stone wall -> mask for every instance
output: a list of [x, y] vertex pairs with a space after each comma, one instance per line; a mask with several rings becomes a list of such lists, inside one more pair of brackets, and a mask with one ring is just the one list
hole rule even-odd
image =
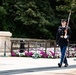
[[10, 56], [10, 54], [11, 44], [10, 39], [12, 35], [12, 33], [8, 31], [0, 31], [0, 57], [2, 55], [3, 57], [5, 50], [7, 55], [8, 52]]

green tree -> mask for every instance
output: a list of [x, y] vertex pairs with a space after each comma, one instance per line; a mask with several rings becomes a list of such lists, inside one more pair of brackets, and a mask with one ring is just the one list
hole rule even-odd
[[0, 6], [0, 30], [3, 30], [4, 28], [5, 21], [5, 17], [7, 13], [7, 11], [3, 8], [5, 7]]
[[[11, 31], [13, 33], [13, 37], [18, 37], [33, 38], [51, 39], [55, 39], [57, 27], [60, 25], [60, 19], [63, 18], [68, 18], [69, 10], [69, 8], [70, 10], [72, 6], [73, 7], [72, 11], [71, 20], [75, 25], [76, 23], [76, 15], [75, 17], [76, 9], [76, 0], [0, 0], [0, 22], [1, 26], [0, 24], [0, 29], [8, 31]], [[74, 27], [71, 28], [75, 28], [76, 26]]]
[[[54, 25], [55, 21], [53, 23], [53, 19], [54, 21], [55, 19], [54, 15], [55, 16], [51, 7], [50, 6], [49, 2], [47, 0], [43, 1], [45, 0], [40, 1], [42, 0], [28, 0], [30, 1], [26, 0], [14, 0], [12, 1], [8, 0], [8, 1], [4, 3], [4, 5], [7, 11], [8, 11], [8, 15], [11, 19], [10, 22], [14, 22], [12, 24], [12, 25], [11, 25], [8, 25], [10, 26], [6, 29], [10, 29], [8, 28], [11, 27], [13, 27], [13, 29], [15, 32], [17, 37], [24, 37], [39, 38], [51, 38], [53, 37], [51, 32], [52, 31], [48, 30], [47, 26], [51, 25], [50, 26]], [[40, 35], [35, 34], [37, 33]], [[16, 25], [12, 26], [13, 25], [14, 24]], [[18, 28], [19, 27], [21, 28]]]

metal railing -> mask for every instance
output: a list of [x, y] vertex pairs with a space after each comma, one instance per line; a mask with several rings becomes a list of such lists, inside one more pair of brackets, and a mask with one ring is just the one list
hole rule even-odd
[[[36, 51], [38, 51], [38, 48], [42, 48], [43, 46], [44, 50], [42, 51], [44, 51], [46, 56], [47, 53], [47, 48], [52, 48], [53, 46], [54, 50], [54, 54], [53, 58], [57, 58], [56, 57], [57, 48], [60, 48], [58, 47], [56, 47], [55, 40], [46, 40], [42, 39], [44, 40], [40, 39], [32, 39], [18, 38], [11, 38], [11, 54], [13, 50], [18, 50], [27, 51], [28, 53], [29, 55], [29, 53], [31, 50]], [[76, 45], [74, 41], [74, 43], [72, 42], [70, 42], [67, 49], [67, 57], [71, 57], [71, 53], [69, 53], [73, 51], [76, 52], [74, 51], [76, 50], [72, 50], [72, 47], [73, 45], [74, 47], [73, 49], [75, 48]], [[22, 43], [23, 45], [24, 43], [24, 48], [22, 48], [20, 47]], [[21, 43], [21, 41], [22, 41], [22, 42]], [[28, 56], [28, 57], [29, 57], [30, 56]]]
[[[46, 56], [47, 51], [48, 50], [46, 49], [54, 46], [55, 48], [55, 43], [54, 45], [55, 40], [48, 40], [34, 39], [30, 39], [16, 38], [11, 38], [11, 54], [13, 50], [23, 50], [28, 52], [28, 54], [31, 50], [38, 51], [38, 48], [42, 48], [43, 46], [45, 54]], [[20, 48], [21, 43], [24, 43], [24, 47], [26, 48], [22, 49], [24, 48]], [[24, 42], [19, 42], [22, 40]], [[55, 52], [55, 51], [54, 50], [54, 52]]]

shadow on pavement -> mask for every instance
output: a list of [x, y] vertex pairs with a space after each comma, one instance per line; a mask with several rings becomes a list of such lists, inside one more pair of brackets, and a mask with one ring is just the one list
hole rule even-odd
[[65, 70], [63, 69], [69, 69], [76, 68], [76, 65], [71, 65], [67, 67], [63, 67], [59, 68], [58, 66], [54, 67], [45, 67], [35, 68], [23, 69], [12, 70], [0, 71], [0, 75], [7, 75], [18, 74], [24, 73], [37, 72], [44, 71], [48, 71], [52, 70], [50, 71], [59, 70], [63, 70], [61, 69]]

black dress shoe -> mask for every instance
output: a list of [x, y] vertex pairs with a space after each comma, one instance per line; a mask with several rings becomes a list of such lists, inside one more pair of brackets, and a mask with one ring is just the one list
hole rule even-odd
[[69, 64], [65, 64], [64, 67], [67, 67], [68, 65]]
[[59, 62], [58, 65], [58, 67], [61, 67], [62, 66]]

